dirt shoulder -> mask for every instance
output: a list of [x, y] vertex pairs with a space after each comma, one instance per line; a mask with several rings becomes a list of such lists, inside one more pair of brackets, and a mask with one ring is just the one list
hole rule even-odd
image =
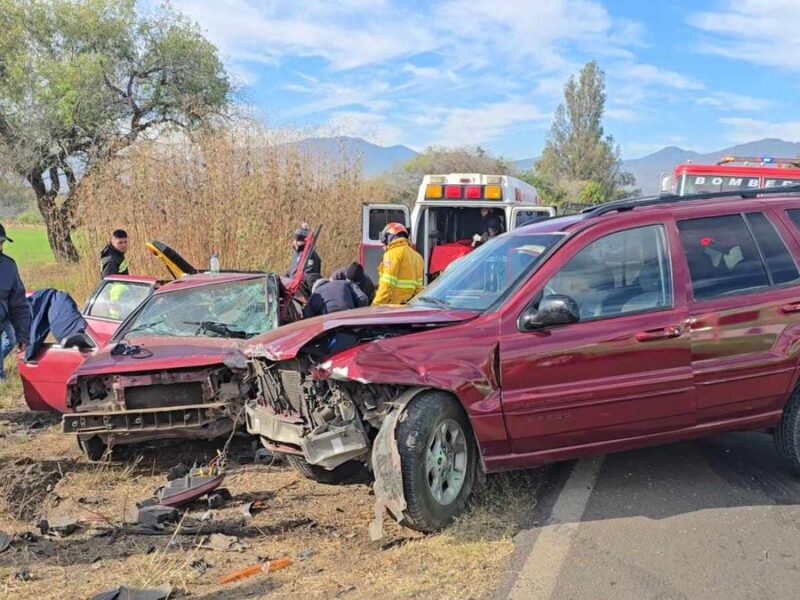
[[[341, 486], [325, 486], [304, 479], [286, 465], [253, 463], [254, 445], [248, 436], [235, 439], [229, 475], [224, 484], [233, 498], [201, 525], [199, 533], [188, 535], [141, 535], [108, 526], [129, 519], [135, 504], [165, 482], [166, 473], [173, 464], [208, 460], [217, 452], [214, 444], [186, 443], [157, 448], [138, 447], [121, 461], [90, 463], [81, 454], [73, 437], [60, 434], [58, 419], [25, 411], [18, 402], [7, 402], [0, 412], [0, 530], [16, 536], [10, 547], [0, 554], [0, 597], [81, 598], [123, 584], [138, 586], [172, 585], [179, 591], [174, 597], [211, 598], [303, 595], [310, 598], [417, 598], [485, 598], [500, 582], [513, 548], [512, 537], [533, 509], [539, 472], [531, 471], [491, 477], [466, 516], [441, 534], [424, 536], [387, 522], [385, 539], [376, 544], [369, 540], [367, 525], [372, 516], [373, 499], [366, 479]], [[218, 578], [254, 563], [284, 556], [294, 561], [289, 568], [222, 586]], [[236, 536], [244, 547], [235, 552], [197, 548], [204, 535], [215, 531]], [[65, 537], [42, 535], [37, 525], [43, 517], [51, 524], [68, 517], [84, 520], [79, 530]], [[200, 500], [185, 510], [185, 520], [200, 519], [209, 507]], [[259, 499], [264, 508], [248, 519], [242, 513], [243, 505]]]

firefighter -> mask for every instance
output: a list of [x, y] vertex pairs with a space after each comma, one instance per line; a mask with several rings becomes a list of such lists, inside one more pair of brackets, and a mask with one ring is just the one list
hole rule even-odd
[[423, 258], [410, 245], [408, 238], [408, 231], [404, 225], [397, 223], [388, 223], [381, 233], [380, 239], [385, 249], [382, 262], [379, 266], [379, 285], [372, 305], [405, 303], [422, 290], [424, 263]]
[[110, 242], [104, 247], [100, 254], [101, 277], [105, 278], [110, 275], [128, 275], [128, 264], [126, 254], [128, 247], [128, 234], [123, 229], [118, 229], [113, 231]]

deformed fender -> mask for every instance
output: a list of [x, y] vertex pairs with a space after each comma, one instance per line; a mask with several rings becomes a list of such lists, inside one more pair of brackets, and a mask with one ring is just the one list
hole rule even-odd
[[373, 489], [375, 494], [374, 519], [369, 526], [370, 537], [373, 542], [383, 537], [383, 517], [387, 509], [397, 522], [401, 521], [407, 505], [405, 500], [400, 456], [397, 448], [395, 432], [397, 424], [405, 413], [406, 406], [419, 394], [432, 388], [414, 388], [405, 391], [390, 403], [395, 407], [385, 418], [373, 443], [371, 459], [375, 479]]

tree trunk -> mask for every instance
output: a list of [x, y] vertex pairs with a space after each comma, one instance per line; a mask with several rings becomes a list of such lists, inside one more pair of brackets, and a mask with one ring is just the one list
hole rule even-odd
[[62, 263], [69, 262], [74, 263], [78, 261], [78, 252], [71, 238], [73, 216], [71, 208], [73, 203], [73, 190], [69, 191], [70, 196], [59, 206], [57, 202], [58, 190], [57, 182], [48, 191], [41, 174], [29, 175], [28, 179], [34, 190], [39, 210], [43, 218], [46, 227], [49, 245], [57, 261]]

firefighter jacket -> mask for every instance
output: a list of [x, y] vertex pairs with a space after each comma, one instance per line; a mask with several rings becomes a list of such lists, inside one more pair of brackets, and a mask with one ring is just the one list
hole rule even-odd
[[407, 239], [401, 237], [390, 242], [384, 253], [382, 262], [379, 266], [379, 282], [373, 305], [386, 304], [400, 304], [406, 302], [422, 290], [423, 274], [423, 258], [410, 245]]

